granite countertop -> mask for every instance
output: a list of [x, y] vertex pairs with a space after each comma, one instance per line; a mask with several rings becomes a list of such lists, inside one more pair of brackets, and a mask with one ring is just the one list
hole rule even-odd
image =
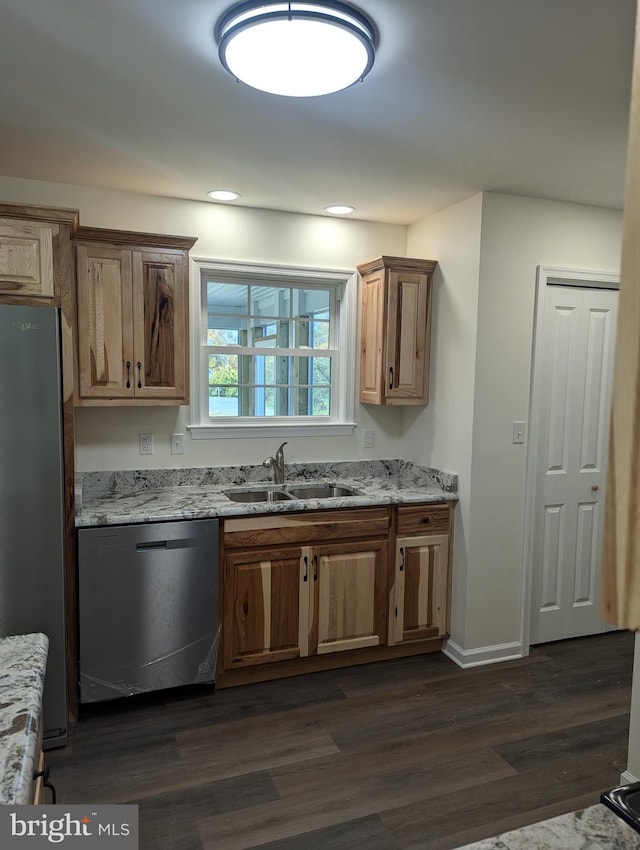
[[37, 633], [0, 638], [0, 804], [19, 805], [32, 803], [33, 785], [33, 773], [36, 767], [38, 755], [38, 725], [40, 716], [48, 649], [48, 638], [43, 634]]
[[399, 460], [375, 461], [297, 464], [287, 464], [285, 486], [315, 482], [340, 483], [356, 489], [359, 495], [324, 499], [299, 499], [290, 501], [245, 503], [232, 501], [224, 495], [224, 491], [254, 485], [263, 486], [272, 483], [268, 471], [261, 466], [251, 466], [109, 472], [84, 472], [77, 476], [76, 499], [76, 527], [115, 525], [144, 522], [233, 516], [279, 512], [364, 507], [457, 500], [457, 475]]
[[597, 804], [590, 807], [501, 834], [493, 838], [466, 845], [458, 850], [640, 850], [640, 834], [603, 804]]

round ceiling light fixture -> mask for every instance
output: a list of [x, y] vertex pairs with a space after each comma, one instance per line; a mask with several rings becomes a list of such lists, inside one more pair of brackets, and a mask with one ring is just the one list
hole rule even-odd
[[257, 0], [235, 4], [216, 23], [215, 34], [221, 63], [234, 77], [252, 87], [269, 93], [292, 97], [312, 97], [340, 91], [363, 79], [372, 68], [375, 56], [375, 29], [371, 21], [347, 3], [330, 0], [317, 0], [313, 2], [264, 2]]
[[240, 194], [232, 190], [222, 189], [213, 189], [208, 192], [209, 197], [215, 200], [220, 201], [234, 201], [240, 198]]
[[348, 215], [356, 211], [352, 205], [336, 204], [325, 207], [325, 211], [330, 214], [339, 216], [344, 215]]

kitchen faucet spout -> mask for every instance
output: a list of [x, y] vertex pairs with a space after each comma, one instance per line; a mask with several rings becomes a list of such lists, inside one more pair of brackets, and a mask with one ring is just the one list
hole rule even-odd
[[284, 447], [288, 442], [283, 442], [279, 447], [274, 456], [267, 457], [263, 462], [263, 467], [273, 469], [274, 483], [279, 484], [284, 484], [285, 474]]

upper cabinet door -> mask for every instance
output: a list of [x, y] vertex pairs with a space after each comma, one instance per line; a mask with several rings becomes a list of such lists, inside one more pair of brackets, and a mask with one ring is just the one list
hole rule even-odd
[[54, 294], [53, 242], [54, 230], [58, 226], [49, 223], [16, 219], [0, 219], [0, 294], [29, 297], [53, 298]]
[[181, 252], [171, 252], [150, 249], [133, 253], [133, 300], [135, 359], [135, 393], [137, 397], [179, 399], [185, 404], [187, 399], [188, 325], [184, 256]]
[[111, 404], [171, 405], [188, 404], [189, 329], [188, 324], [188, 250], [195, 240], [184, 237], [161, 236], [79, 227], [76, 237], [79, 384], [77, 403], [81, 405]]
[[389, 275], [387, 299], [387, 333], [385, 351], [386, 398], [388, 403], [405, 400], [427, 402], [428, 392], [427, 382], [428, 370], [427, 352], [430, 333], [430, 279], [424, 274], [390, 271]]
[[360, 399], [361, 403], [384, 404], [383, 379], [383, 353], [385, 293], [385, 269], [379, 269], [363, 278], [361, 298], [362, 319], [360, 377]]
[[85, 398], [134, 398], [133, 332], [131, 290], [132, 283], [131, 252], [114, 246], [78, 245], [77, 250], [78, 362], [79, 368], [79, 395]]
[[436, 261], [391, 257], [382, 257], [357, 267], [361, 275], [361, 331], [360, 402], [384, 405], [426, 405], [428, 398], [428, 386], [432, 275], [436, 265]]

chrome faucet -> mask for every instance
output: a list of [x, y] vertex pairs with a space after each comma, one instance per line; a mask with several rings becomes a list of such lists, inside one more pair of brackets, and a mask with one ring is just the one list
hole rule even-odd
[[283, 449], [287, 442], [283, 442], [278, 449], [274, 456], [267, 457], [263, 462], [263, 467], [273, 469], [274, 483], [283, 485], [285, 476], [285, 470], [284, 453]]

